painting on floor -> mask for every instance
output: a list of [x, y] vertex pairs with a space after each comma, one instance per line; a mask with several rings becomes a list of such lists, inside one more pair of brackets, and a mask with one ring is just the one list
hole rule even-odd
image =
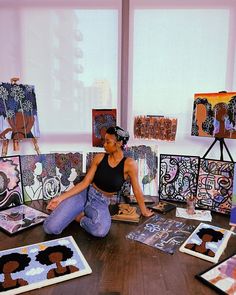
[[200, 168], [199, 172], [197, 192], [196, 201], [196, 207], [204, 208], [209, 210], [214, 211], [225, 214], [230, 214], [230, 212], [232, 205], [233, 180], [234, 174], [234, 164], [231, 162], [214, 160], [206, 159], [200, 159]]
[[24, 201], [23, 196], [22, 184], [21, 173], [21, 169], [20, 160], [19, 156], [10, 156], [8, 157], [1, 157], [0, 160], [0, 210], [8, 208], [13, 206], [17, 206], [23, 204]]
[[[1, 294], [17, 294], [38, 288], [40, 288], [67, 280], [82, 276], [91, 273], [91, 269], [79, 248], [75, 242], [72, 236], [62, 238], [53, 240], [2, 251], [0, 251], [0, 290]], [[7, 271], [10, 267], [11, 272]], [[79, 287], [79, 280], [78, 282], [78, 289]]]
[[187, 196], [192, 195], [196, 195], [197, 187], [197, 182], [199, 166], [199, 162], [200, 158], [196, 156], [188, 156], [176, 155], [160, 154], [160, 163], [159, 186], [159, 198], [162, 200], [168, 200], [173, 201], [186, 202]]
[[236, 139], [236, 115], [235, 117], [236, 110], [236, 92], [230, 92], [226, 93], [205, 93], [195, 94], [194, 97], [193, 115], [192, 122], [192, 129], [191, 134], [194, 136], [210, 137], [225, 138], [229, 138]]
[[34, 86], [30, 85], [17, 84], [5, 83], [0, 83], [0, 139], [13, 139], [20, 140], [26, 138], [36, 138], [40, 136], [37, 111], [36, 98]]
[[116, 109], [93, 109], [92, 112], [92, 145], [95, 147], [103, 147], [104, 140], [106, 131], [109, 127], [115, 127], [117, 123], [117, 118], [116, 120], [117, 114]]
[[42, 223], [48, 215], [44, 213], [30, 207], [23, 204], [23, 205], [18, 206], [1, 211], [0, 212], [0, 228], [10, 235], [13, 234], [17, 233], [23, 230], [38, 224]]

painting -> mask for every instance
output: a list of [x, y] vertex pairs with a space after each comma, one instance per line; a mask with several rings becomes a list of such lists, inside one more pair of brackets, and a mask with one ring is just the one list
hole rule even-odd
[[209, 268], [207, 270], [196, 275], [197, 276], [195, 277], [208, 286], [214, 289], [217, 293], [222, 294], [235, 295], [236, 293], [236, 253], [229, 257]]
[[92, 109], [92, 145], [95, 147], [103, 147], [104, 140], [106, 131], [109, 127], [115, 127], [117, 124], [116, 113], [116, 109]]
[[231, 162], [214, 160], [206, 159], [201, 159], [199, 172], [197, 192], [196, 199], [196, 207], [199, 207], [213, 211], [225, 214], [229, 214], [232, 206], [233, 177], [234, 173], [234, 164]]
[[176, 250], [183, 242], [192, 232], [194, 230], [194, 226], [188, 225], [182, 222], [176, 221], [172, 219], [167, 219], [159, 215], [155, 215], [150, 218], [144, 223], [137, 227], [137, 229], [129, 233], [126, 237], [129, 239], [137, 241], [153, 247], [170, 254], [173, 254]]
[[173, 201], [186, 202], [188, 196], [192, 195], [196, 195], [197, 187], [198, 172], [199, 168], [199, 162], [200, 158], [196, 156], [172, 155], [164, 154], [160, 154], [160, 162], [159, 185], [159, 196], [160, 200], [168, 200]]
[[11, 235], [38, 224], [42, 223], [48, 215], [44, 213], [30, 207], [23, 204], [23, 205], [18, 206], [6, 209], [7, 210], [0, 211], [0, 226], [2, 230]]
[[20, 205], [24, 203], [22, 186], [21, 169], [20, 160], [19, 156], [10, 156], [8, 157], [1, 157], [0, 160], [0, 210], [5, 209], [14, 206]]
[[168, 202], [159, 201], [158, 203], [151, 206], [148, 206], [151, 210], [156, 211], [159, 213], [165, 214], [170, 211], [176, 208], [176, 205]]
[[34, 86], [30, 85], [17, 84], [5, 83], [0, 83], [0, 139], [12, 139], [21, 140], [25, 138], [36, 138], [40, 136], [37, 111], [36, 98]]
[[236, 227], [236, 165], [234, 165], [234, 173], [233, 188], [232, 201], [232, 205], [230, 213], [230, 225], [234, 227]]
[[222, 253], [227, 245], [229, 239], [231, 235], [231, 232], [225, 229], [208, 224], [200, 223], [199, 225], [191, 235], [184, 243], [180, 248], [180, 251], [197, 257], [214, 263], [217, 263]]
[[87, 152], [86, 155], [86, 171], [87, 173], [90, 168], [93, 160], [96, 155], [100, 153], [98, 152]]
[[[14, 295], [35, 289], [40, 288], [67, 280], [82, 276], [91, 273], [91, 269], [79, 248], [75, 242], [72, 236], [69, 236], [53, 240], [2, 251], [0, 251], [0, 290], [1, 294], [10, 294]], [[79, 280], [78, 282], [78, 288], [79, 286]], [[10, 268], [11, 272], [8, 271]]]
[[200, 93], [194, 95], [194, 101], [192, 123], [192, 129], [191, 134], [194, 136], [210, 137], [225, 138], [229, 138], [236, 139], [236, 119], [235, 115], [236, 109], [236, 92], [222, 92], [220, 93]]

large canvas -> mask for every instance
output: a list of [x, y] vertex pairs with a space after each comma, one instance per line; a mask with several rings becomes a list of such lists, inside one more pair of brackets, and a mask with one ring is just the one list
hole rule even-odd
[[0, 83], [0, 139], [19, 139], [39, 137], [40, 136], [39, 129], [37, 110], [36, 99], [34, 88], [34, 86], [30, 85], [17, 84], [5, 83]]
[[30, 207], [23, 204], [23, 205], [18, 206], [1, 211], [0, 212], [0, 226], [2, 230], [9, 234], [14, 234], [19, 232], [23, 230], [38, 224], [42, 223], [48, 215], [35, 209]]
[[116, 109], [93, 109], [92, 112], [92, 145], [95, 147], [103, 147], [104, 140], [106, 131], [109, 127], [115, 127], [117, 124], [116, 113]]
[[164, 154], [160, 154], [160, 163], [159, 186], [159, 198], [162, 200], [169, 200], [173, 201], [186, 202], [187, 196], [192, 195], [196, 195], [197, 187], [197, 181], [199, 166], [199, 157], [195, 156], [172, 155]]
[[24, 203], [22, 187], [21, 170], [20, 160], [19, 156], [11, 156], [9, 157], [1, 157], [0, 160], [0, 209], [5, 209], [14, 206], [20, 205]]
[[236, 165], [234, 165], [234, 173], [233, 188], [232, 201], [232, 205], [230, 215], [230, 225], [234, 227], [236, 227]]
[[[31, 290], [44, 287], [50, 285], [91, 273], [92, 271], [72, 236], [66, 237], [49, 241], [2, 251], [0, 253], [0, 290], [1, 294], [13, 295], [25, 292]], [[79, 280], [78, 282], [78, 291], [79, 289]], [[9, 268], [11, 271], [9, 274]]]
[[234, 164], [231, 162], [222, 161], [206, 159], [201, 159], [200, 164], [197, 193], [196, 200], [196, 206], [225, 214], [229, 214], [231, 209], [232, 203], [233, 178], [234, 172]]
[[209, 268], [205, 271], [200, 273], [201, 274], [196, 275], [196, 278], [215, 290], [217, 293], [222, 294], [235, 295], [236, 293], [236, 254], [233, 255], [225, 259], [219, 263]]
[[191, 134], [195, 136], [209, 137], [228, 138], [236, 139], [236, 119], [235, 115], [236, 109], [236, 92], [231, 92], [227, 93], [205, 93], [195, 94], [194, 97], [193, 115], [192, 124], [192, 130]]
[[183, 242], [192, 232], [194, 230], [194, 226], [188, 225], [182, 222], [176, 221], [172, 219], [168, 219], [164, 218], [159, 215], [154, 215], [153, 217], [149, 218], [146, 222], [141, 225], [137, 227], [137, 229], [131, 232], [127, 236], [127, 238], [133, 240], [138, 241], [145, 244], [153, 247], [170, 254], [173, 254], [176, 250]]
[[208, 224], [200, 223], [199, 225], [191, 235], [184, 243], [180, 248], [180, 251], [197, 257], [214, 263], [217, 263], [227, 244], [231, 234], [231, 232], [225, 229]]

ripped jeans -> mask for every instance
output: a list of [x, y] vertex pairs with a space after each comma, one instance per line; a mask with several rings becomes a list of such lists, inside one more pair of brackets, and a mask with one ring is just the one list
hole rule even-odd
[[46, 233], [51, 234], [59, 234], [74, 220], [76, 216], [83, 212], [85, 213], [85, 216], [81, 218], [80, 222], [80, 226], [86, 230], [90, 234], [97, 237], [103, 237], [107, 235], [111, 226], [111, 218], [108, 206], [109, 206], [111, 198], [105, 196], [100, 192], [95, 189], [91, 184], [89, 187], [80, 193], [67, 199], [60, 203], [58, 207], [45, 219], [43, 226]]

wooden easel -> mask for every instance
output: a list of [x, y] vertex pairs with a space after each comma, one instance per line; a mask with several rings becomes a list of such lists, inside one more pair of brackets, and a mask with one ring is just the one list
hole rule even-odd
[[[3, 139], [2, 144], [2, 151], [1, 156], [7, 156], [9, 144], [10, 139]], [[13, 150], [15, 151], [19, 151], [20, 147], [20, 146], [19, 142], [23, 140], [13, 139]], [[40, 154], [40, 152], [37, 140], [36, 138], [31, 138], [35, 150], [38, 155]], [[19, 82], [19, 77], [14, 77], [10, 79], [11, 84], [17, 84], [18, 80]]]

